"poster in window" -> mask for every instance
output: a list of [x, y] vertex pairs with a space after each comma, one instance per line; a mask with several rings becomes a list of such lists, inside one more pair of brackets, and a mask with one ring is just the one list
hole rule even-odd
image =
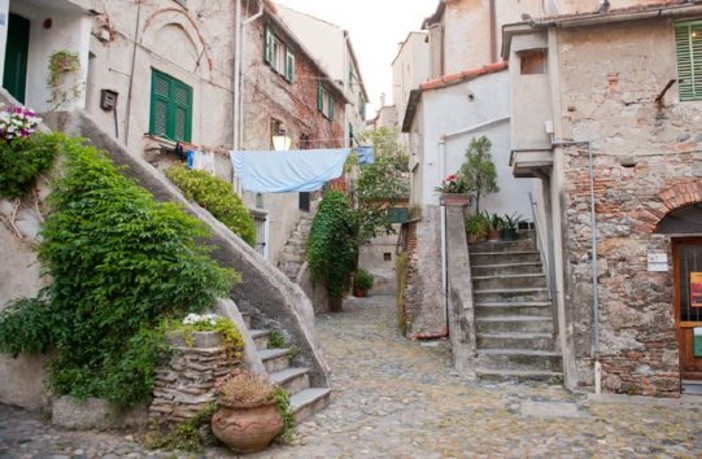
[[693, 351], [694, 357], [702, 358], [702, 327], [695, 327], [693, 330]]
[[690, 307], [702, 307], [702, 272], [690, 272]]

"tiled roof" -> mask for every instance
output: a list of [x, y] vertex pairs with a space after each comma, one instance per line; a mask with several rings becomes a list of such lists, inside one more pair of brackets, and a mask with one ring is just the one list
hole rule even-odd
[[420, 87], [421, 91], [436, 89], [456, 84], [469, 79], [484, 75], [501, 71], [507, 69], [508, 65], [506, 61], [502, 61], [486, 65], [476, 68], [462, 71], [457, 73], [449, 74], [421, 84]]
[[597, 11], [573, 13], [541, 17], [532, 19], [534, 24], [539, 24], [556, 22], [564, 20], [594, 17], [607, 17], [646, 12], [653, 11], [660, 9], [693, 4], [699, 4], [701, 1], [681, 0], [668, 0], [664, 1], [659, 1], [619, 8], [612, 8], [604, 12]]

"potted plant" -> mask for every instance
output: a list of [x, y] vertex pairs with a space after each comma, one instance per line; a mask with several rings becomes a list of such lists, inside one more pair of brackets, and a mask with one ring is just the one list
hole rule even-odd
[[490, 224], [489, 220], [485, 214], [478, 212], [467, 218], [465, 222], [465, 228], [468, 238], [468, 242], [475, 242], [485, 240]]
[[435, 190], [441, 193], [440, 200], [440, 205], [448, 205], [465, 206], [471, 203], [470, 189], [460, 175], [453, 174], [446, 177], [439, 186], [435, 187]]
[[263, 450], [268, 447], [274, 438], [281, 433], [284, 423], [276, 401], [276, 388], [265, 377], [243, 370], [236, 370], [221, 386], [218, 390], [218, 411], [213, 415], [211, 423], [213, 433], [215, 437], [234, 451], [240, 453], [249, 453]]
[[373, 287], [374, 283], [374, 276], [370, 273], [364, 269], [360, 269], [355, 273], [354, 280], [354, 295], [357, 297], [365, 297], [368, 291]]
[[491, 193], [499, 192], [499, 187], [497, 183], [497, 175], [496, 166], [492, 160], [491, 153], [492, 143], [485, 135], [477, 138], [473, 138], [466, 150], [465, 155], [465, 160], [458, 173], [464, 186], [474, 194], [475, 200], [476, 211], [480, 210], [479, 206], [481, 197]]
[[497, 214], [491, 214], [486, 212], [486, 216], [489, 220], [488, 237], [488, 241], [496, 242], [500, 240], [501, 231], [504, 225], [503, 219]]
[[514, 241], [518, 239], [517, 230], [520, 223], [524, 218], [516, 212], [510, 215], [506, 214], [502, 217], [503, 225], [501, 232], [501, 236], [502, 240], [509, 241]]

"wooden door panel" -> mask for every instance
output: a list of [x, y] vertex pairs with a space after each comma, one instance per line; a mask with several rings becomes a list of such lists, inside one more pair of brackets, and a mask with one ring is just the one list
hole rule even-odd
[[691, 290], [691, 273], [702, 273], [702, 238], [673, 239], [673, 251], [675, 294], [675, 320], [678, 331], [681, 378], [688, 380], [702, 380], [702, 356], [696, 356], [694, 350], [694, 329], [702, 326], [702, 307], [697, 307], [692, 299]]

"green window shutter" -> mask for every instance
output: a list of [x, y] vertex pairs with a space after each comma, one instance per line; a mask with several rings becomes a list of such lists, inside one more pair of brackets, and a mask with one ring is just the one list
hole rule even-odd
[[151, 103], [150, 124], [149, 132], [154, 135], [161, 136], [167, 136], [168, 130], [168, 116], [170, 100], [170, 81], [167, 75], [161, 73], [154, 70], [152, 74]]
[[291, 82], [295, 81], [294, 80], [295, 56], [290, 48], [286, 48], [286, 57], [285, 76], [287, 81]]
[[321, 84], [318, 86], [317, 103], [317, 108], [320, 112], [324, 110], [324, 90]]
[[328, 115], [329, 119], [333, 119], [334, 117], [334, 99], [332, 95], [330, 94], [329, 93], [328, 102]]
[[688, 23], [680, 24], [675, 27], [675, 39], [679, 96], [681, 101], [702, 99], [702, 22]]
[[152, 69], [151, 111], [149, 132], [154, 135], [165, 137], [170, 139], [190, 142], [191, 138], [192, 120], [192, 103], [193, 95], [192, 88], [178, 80], [166, 74]]
[[192, 89], [188, 86], [178, 81], [174, 80], [172, 87], [174, 94], [173, 99], [173, 111], [172, 109], [173, 123], [172, 137], [174, 140], [191, 141], [192, 102]]
[[272, 63], [273, 57], [273, 35], [271, 30], [269, 26], [266, 26], [265, 31], [264, 59], [266, 63]]

